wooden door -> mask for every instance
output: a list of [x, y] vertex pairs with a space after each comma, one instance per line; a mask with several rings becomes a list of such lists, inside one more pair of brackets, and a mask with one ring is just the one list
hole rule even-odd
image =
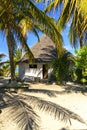
[[48, 69], [46, 65], [43, 65], [43, 79], [47, 79], [48, 77]]

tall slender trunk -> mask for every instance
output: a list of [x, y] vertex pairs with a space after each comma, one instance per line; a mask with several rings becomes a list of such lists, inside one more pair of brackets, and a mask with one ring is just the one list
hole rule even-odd
[[9, 45], [8, 44], [9, 49], [9, 53], [10, 65], [11, 77], [12, 82], [15, 78], [15, 70], [14, 63], [13, 58], [14, 60], [13, 54], [11, 53]]
[[11, 78], [12, 82], [15, 78], [15, 71], [14, 60], [14, 56], [13, 52], [12, 43], [10, 37], [11, 39], [10, 34], [10, 30], [8, 28], [6, 31], [6, 35], [8, 48], [9, 54], [10, 64]]

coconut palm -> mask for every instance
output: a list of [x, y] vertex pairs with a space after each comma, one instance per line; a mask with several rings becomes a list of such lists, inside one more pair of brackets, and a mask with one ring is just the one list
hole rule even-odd
[[[57, 48], [62, 48], [62, 37], [61, 35], [56, 28], [55, 22], [52, 19], [45, 15], [45, 13], [44, 13], [37, 8], [33, 1], [29, 0], [30, 1], [24, 0], [26, 1], [18, 0], [13, 1], [9, 0], [1, 0], [0, 3], [0, 30], [6, 34], [7, 43], [9, 52], [10, 63], [11, 69], [11, 78], [13, 81], [15, 77], [14, 72], [15, 68], [14, 67], [14, 53], [16, 49], [18, 41], [21, 43], [23, 48], [25, 48], [25, 51], [27, 51], [30, 59], [32, 62], [33, 56], [33, 55], [30, 50], [28, 46], [26, 38], [26, 34], [28, 30], [33, 30], [37, 36], [37, 31], [36, 29], [38, 28], [43, 31], [51, 37], [54, 41], [54, 44], [55, 42]], [[60, 50], [62, 49], [57, 49]]]
[[0, 89], [0, 108], [1, 112], [0, 110], [1, 114], [4, 108], [5, 110], [5, 115], [8, 120], [9, 120], [10, 117], [10, 120], [17, 124], [20, 129], [23, 130], [39, 130], [39, 125], [40, 121], [38, 116], [35, 112], [34, 110], [36, 109], [40, 110], [45, 111], [51, 115], [52, 117], [52, 115], [57, 119], [59, 119], [63, 121], [69, 121], [70, 125], [71, 124], [71, 120], [69, 119], [74, 119], [79, 121], [83, 123], [85, 123], [81, 117], [67, 109], [62, 107], [61, 106], [56, 104], [49, 101], [44, 100], [41, 98], [33, 96], [29, 96], [31, 95], [20, 93], [22, 94], [16, 94], [11, 92], [11, 93], [6, 90], [2, 89], [1, 91]]
[[70, 40], [73, 46], [76, 47], [78, 42], [79, 42], [79, 45], [81, 48], [84, 43], [84, 40], [87, 38], [83, 36], [86, 35], [87, 35], [87, 1], [85, 0], [84, 1], [80, 0], [79, 1], [77, 0], [56, 0], [52, 1], [50, 0], [49, 3], [50, 3], [46, 9], [45, 10], [45, 11], [49, 11], [53, 8], [56, 8], [57, 6], [62, 8], [60, 14], [59, 18], [57, 22], [58, 29], [61, 31], [66, 25], [69, 21], [69, 20], [73, 21], [71, 22], [70, 31]]

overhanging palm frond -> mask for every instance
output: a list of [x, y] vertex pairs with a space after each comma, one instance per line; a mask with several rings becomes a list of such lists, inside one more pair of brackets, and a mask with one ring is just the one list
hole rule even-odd
[[[29, 14], [32, 14], [32, 16], [35, 21], [35, 23], [38, 23], [39, 25], [39, 29], [48, 35], [54, 42], [57, 48], [59, 54], [60, 52], [61, 54], [60, 50], [62, 50], [62, 46], [63, 42], [62, 37], [58, 30], [56, 26], [56, 24], [53, 19], [47, 16], [47, 14], [46, 16], [44, 12], [40, 11], [39, 10], [34, 4], [33, 6], [33, 4], [31, 1], [28, 3], [32, 10], [29, 11]], [[61, 47], [61, 49], [58, 48]], [[28, 11], [27, 12], [28, 14]]]
[[[69, 21], [69, 20], [72, 21], [72, 22], [74, 26], [75, 27], [71, 30], [74, 31], [71, 33], [73, 33], [71, 37], [70, 35], [70, 40], [72, 44], [75, 48], [78, 47], [78, 42], [79, 44], [79, 46], [82, 47], [84, 42], [85, 42], [84, 38], [83, 38], [86, 32], [87, 28], [87, 1], [85, 0], [84, 1], [80, 0], [81, 1], [75, 0], [56, 0], [52, 1], [49, 1], [50, 5], [49, 3], [45, 10], [45, 12], [50, 11], [52, 11], [53, 7], [55, 9], [57, 5], [62, 9], [58, 20], [57, 22], [57, 26], [59, 31], [62, 31]], [[69, 26], [72, 28], [71, 26], [73, 25]], [[38, 0], [41, 1], [43, 0]]]
[[[44, 3], [46, 3], [47, 7], [45, 8], [44, 12], [50, 12], [54, 7], [54, 9], [64, 1], [60, 0], [53, 0], [55, 1], [50, 0], [46, 1], [48, 0], [45, 0]], [[38, 0], [40, 1], [37, 0], [37, 2], [42, 2], [44, 1], [42, 0]]]
[[24, 48], [26, 53], [27, 53], [29, 57], [29, 61], [32, 62], [34, 61], [34, 57], [29, 47], [28, 46], [27, 41], [26, 43], [26, 39], [22, 34], [21, 29], [13, 20], [13, 25], [12, 25], [14, 30], [16, 30], [16, 34], [18, 35], [16, 35], [21, 43], [23, 48]]
[[70, 27], [69, 34], [69, 36], [70, 42], [72, 46], [74, 46], [75, 49], [78, 45], [78, 36], [76, 31], [77, 31], [75, 26], [73, 22], [72, 23]]
[[54, 2], [51, 2], [44, 10], [45, 14], [46, 12], [50, 12], [50, 9], [51, 11], [53, 7], [54, 9]]
[[57, 23], [58, 29], [61, 31], [66, 25], [66, 24], [69, 20], [70, 19], [73, 12], [73, 11], [75, 4], [75, 0], [71, 0], [71, 2], [67, 0], [64, 2], [64, 3], [61, 15], [60, 16]]
[[81, 24], [81, 29], [82, 29], [81, 33], [81, 37], [85, 34], [83, 33], [87, 33], [87, 15], [83, 20]]
[[28, 30], [31, 30], [33, 28], [34, 24], [32, 20], [28, 17], [24, 17], [26, 18], [22, 18], [22, 20], [20, 20], [19, 25], [22, 31], [23, 36], [26, 37]]
[[85, 29], [84, 26], [82, 27], [83, 20], [85, 23], [84, 19], [80, 13], [78, 17], [78, 12], [76, 9], [74, 12], [74, 17], [73, 15], [72, 22], [70, 27], [69, 36], [71, 44], [76, 48], [77, 46], [78, 48], [78, 44], [81, 48], [83, 46], [85, 39], [84, 35], [86, 34], [86, 23], [85, 25]]

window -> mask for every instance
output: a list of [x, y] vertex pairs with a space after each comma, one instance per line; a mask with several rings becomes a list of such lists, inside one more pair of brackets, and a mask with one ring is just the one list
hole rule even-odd
[[29, 68], [37, 68], [37, 65], [35, 64], [31, 64], [30, 63]]

